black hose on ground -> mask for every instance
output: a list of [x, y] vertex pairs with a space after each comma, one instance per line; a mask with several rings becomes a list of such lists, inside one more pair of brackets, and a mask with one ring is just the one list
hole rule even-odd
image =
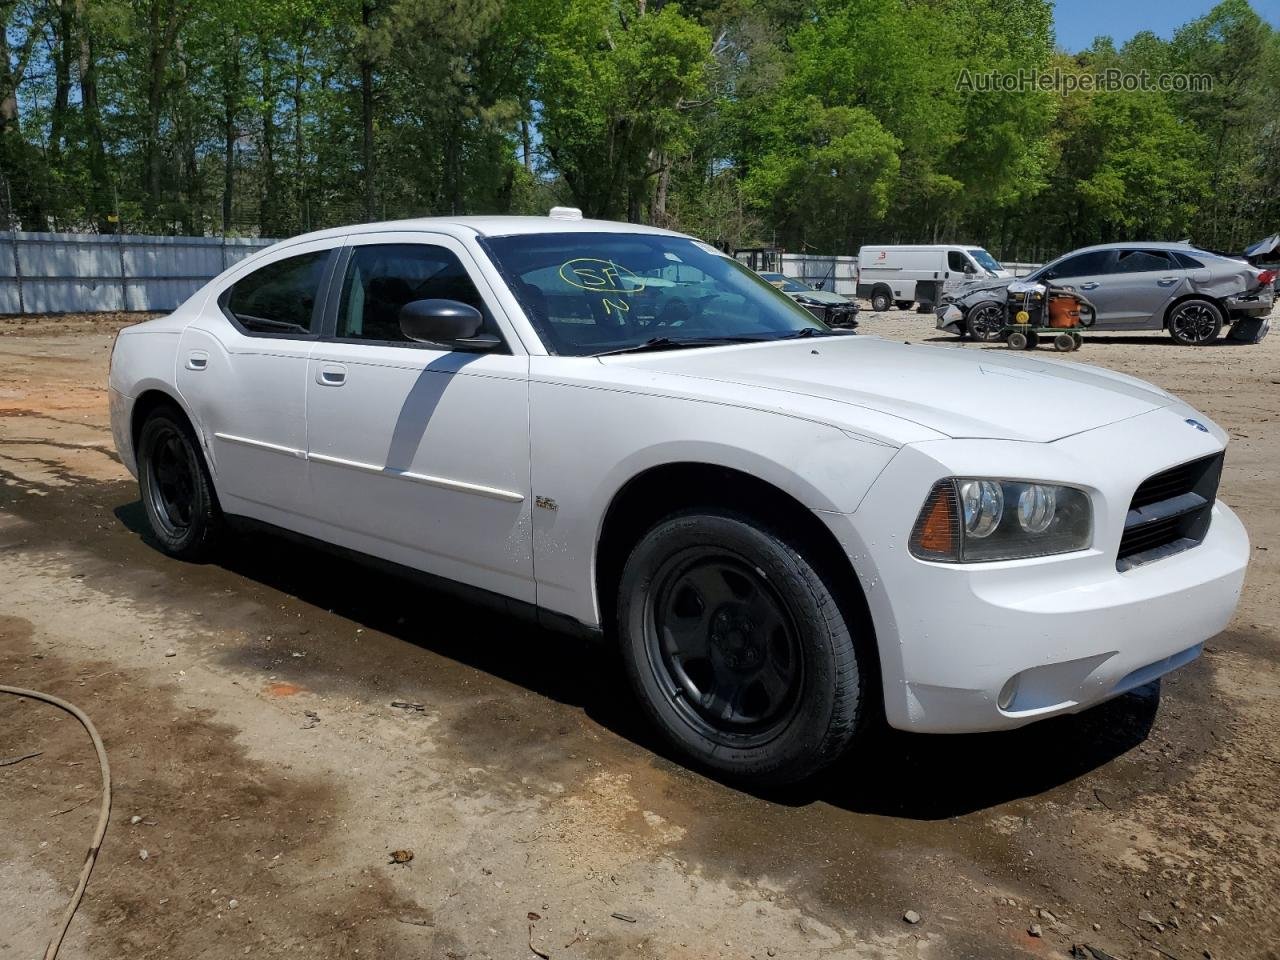
[[0, 692], [45, 702], [71, 713], [84, 727], [90, 736], [98, 757], [102, 781], [101, 808], [96, 828], [80, 876], [78, 884], [57, 931], [50, 940], [44, 955], [44, 960], [55, 960], [64, 938], [83, 896], [105, 834], [110, 815], [111, 799], [110, 770], [106, 752], [101, 738], [89, 717], [75, 705], [49, 694], [22, 688], [0, 685]]

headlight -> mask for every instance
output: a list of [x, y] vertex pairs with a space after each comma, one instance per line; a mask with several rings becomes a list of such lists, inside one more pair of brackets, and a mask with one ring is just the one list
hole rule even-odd
[[931, 491], [912, 531], [909, 551], [920, 559], [950, 562], [971, 562], [1030, 558], [1087, 549], [1091, 541], [1092, 524], [1090, 499], [1084, 491], [1064, 485], [978, 478], [950, 478], [938, 482]]

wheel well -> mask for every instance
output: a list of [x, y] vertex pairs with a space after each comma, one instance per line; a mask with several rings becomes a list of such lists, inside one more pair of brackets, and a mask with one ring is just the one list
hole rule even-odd
[[1203, 300], [1212, 303], [1219, 311], [1225, 325], [1230, 318], [1229, 312], [1219, 299], [1202, 293], [1189, 293], [1176, 298], [1166, 306], [1162, 320], [1162, 328], [1167, 330], [1168, 326], [1170, 313], [1179, 305], [1189, 300]]
[[174, 408], [190, 426], [190, 420], [176, 399], [164, 391], [157, 389], [145, 390], [134, 402], [130, 424], [131, 438], [135, 459], [137, 455], [138, 440], [143, 425], [148, 417], [158, 408], [166, 406]]
[[860, 662], [870, 665], [875, 675], [867, 678], [866, 688], [878, 704], [880, 694], [879, 653], [866, 597], [852, 564], [836, 537], [815, 514], [788, 493], [759, 478], [737, 470], [701, 463], [676, 463], [652, 468], [631, 479], [614, 497], [604, 517], [596, 558], [596, 586], [603, 626], [607, 635], [614, 635], [618, 583], [628, 555], [642, 536], [662, 519], [680, 510], [710, 507], [728, 509], [752, 519], [799, 550], [827, 582], [840, 605], [862, 654]]
[[891, 299], [893, 299], [893, 292], [890, 286], [883, 282], [879, 282], [874, 284], [871, 291], [871, 296], [873, 297], [882, 292]]

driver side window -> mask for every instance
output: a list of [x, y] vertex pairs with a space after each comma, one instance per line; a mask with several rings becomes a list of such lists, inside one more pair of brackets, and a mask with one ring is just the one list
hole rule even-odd
[[452, 252], [442, 247], [425, 244], [381, 244], [354, 247], [344, 277], [338, 308], [336, 338], [389, 343], [412, 343], [401, 332], [399, 318], [400, 309], [409, 302], [427, 299], [455, 300], [475, 307], [484, 317], [483, 332], [497, 334], [497, 329], [483, 300], [463, 265]]
[[1108, 265], [1110, 253], [1106, 251], [1093, 251], [1067, 258], [1046, 274], [1049, 279], [1064, 279], [1096, 275], [1109, 272]]
[[968, 259], [962, 252], [953, 250], [948, 252], [948, 269], [953, 272], [965, 273], [969, 270], [970, 264]]

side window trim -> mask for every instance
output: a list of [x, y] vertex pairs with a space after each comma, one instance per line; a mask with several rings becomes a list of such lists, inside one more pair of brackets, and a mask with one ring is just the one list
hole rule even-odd
[[[399, 340], [379, 340], [357, 337], [341, 337], [337, 335], [338, 314], [341, 304], [343, 286], [347, 272], [358, 248], [369, 246], [392, 246], [410, 243], [440, 247], [456, 257], [492, 316], [493, 307], [476, 281], [474, 273], [467, 260], [449, 247], [432, 238], [407, 241], [387, 239], [365, 244], [351, 243], [349, 237], [338, 250], [338, 256], [334, 257], [324, 284], [324, 310], [320, 321], [318, 338], [321, 342], [374, 347], [389, 347], [451, 353], [473, 352], [450, 346]], [[512, 351], [505, 333], [497, 323], [495, 332], [502, 342], [502, 346], [484, 352], [493, 355], [512, 355]]]
[[314, 341], [320, 339], [324, 315], [327, 310], [331, 282], [340, 247], [333, 247], [325, 251], [326, 257], [312, 310], [309, 333], [292, 333], [284, 331], [270, 331], [252, 330], [244, 326], [230, 309], [228, 304], [233, 290], [237, 285], [261, 269], [286, 260], [320, 251], [290, 254], [257, 266], [226, 287], [218, 296], [216, 301], [222, 313], [240, 334], [249, 337], [263, 339], [278, 339], [300, 341]]

